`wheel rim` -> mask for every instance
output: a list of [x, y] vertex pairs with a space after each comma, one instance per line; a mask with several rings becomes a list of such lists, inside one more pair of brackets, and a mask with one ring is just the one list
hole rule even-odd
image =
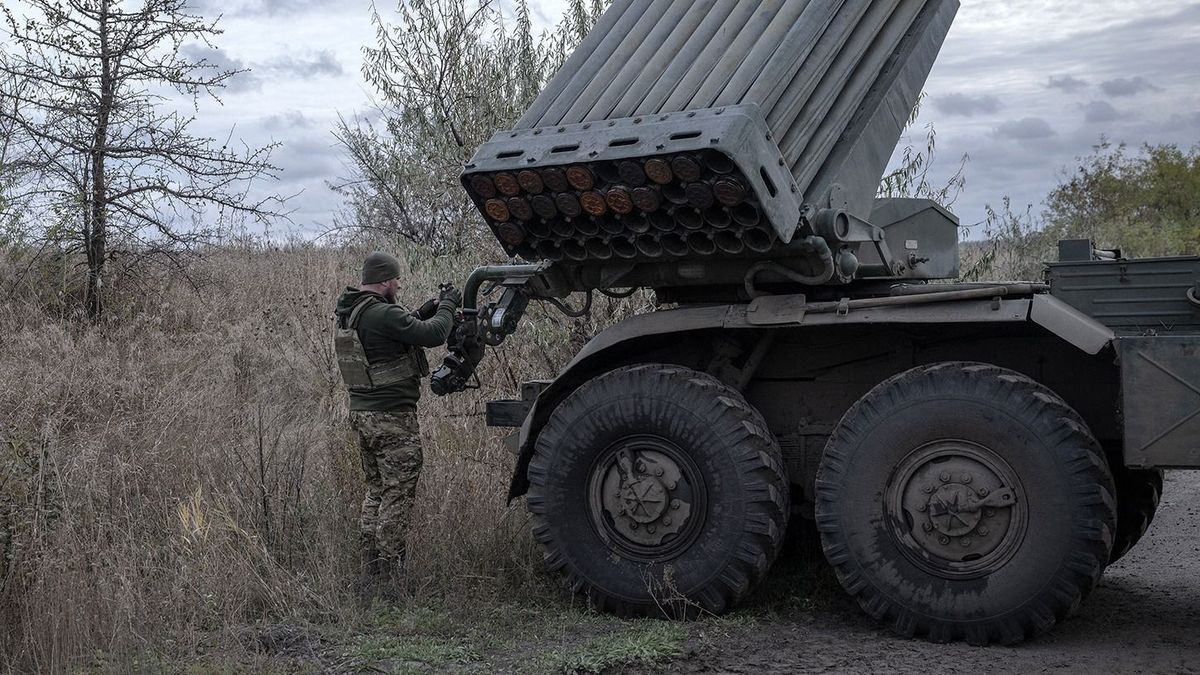
[[1001, 456], [990, 448], [964, 440], [946, 440], [929, 444], [914, 451], [900, 463], [889, 481], [886, 497], [890, 528], [905, 555], [915, 564], [936, 576], [953, 579], [974, 578], [991, 574], [1005, 565], [1017, 551], [1028, 529], [1027, 501], [1019, 477]]
[[588, 509], [591, 522], [599, 535], [613, 550], [629, 558], [646, 561], [663, 561], [679, 555], [693, 543], [701, 530], [706, 510], [707, 490], [701, 472], [689, 454], [667, 439], [649, 435], [637, 435], [621, 439], [604, 450], [590, 468], [588, 479]]

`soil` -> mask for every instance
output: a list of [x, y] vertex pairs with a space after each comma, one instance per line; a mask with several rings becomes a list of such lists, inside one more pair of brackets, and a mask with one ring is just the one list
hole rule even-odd
[[1200, 673], [1200, 472], [1168, 472], [1162, 503], [1148, 534], [1127, 556], [1107, 569], [1100, 584], [1075, 615], [1053, 629], [1049, 634], [1016, 647], [975, 648], [964, 644], [942, 645], [894, 637], [867, 617], [840, 592], [831, 592], [826, 608], [786, 611], [770, 621], [756, 621], [747, 626], [727, 625], [694, 631], [683, 656], [650, 671], [671, 673], [932, 672], [1042, 673], [1047, 672]]

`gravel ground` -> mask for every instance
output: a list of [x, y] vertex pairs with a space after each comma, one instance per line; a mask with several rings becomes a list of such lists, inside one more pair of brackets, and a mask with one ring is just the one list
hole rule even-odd
[[793, 613], [764, 629], [763, 624], [742, 628], [733, 627], [693, 639], [686, 657], [665, 665], [662, 672], [681, 673], [911, 672], [1032, 673], [1055, 672], [1120, 673], [1200, 673], [1200, 472], [1168, 472], [1162, 503], [1149, 533], [1125, 558], [1107, 569], [1101, 583], [1077, 614], [1041, 638], [1016, 647], [976, 648], [961, 644], [943, 645], [896, 638], [879, 628], [842, 595], [829, 610]]

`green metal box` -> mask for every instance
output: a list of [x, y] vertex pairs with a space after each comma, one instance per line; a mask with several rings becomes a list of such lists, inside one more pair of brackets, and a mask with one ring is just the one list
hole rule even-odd
[[1049, 263], [1047, 275], [1053, 295], [1121, 334], [1200, 333], [1200, 303], [1196, 292], [1200, 286], [1200, 256], [1125, 260]]

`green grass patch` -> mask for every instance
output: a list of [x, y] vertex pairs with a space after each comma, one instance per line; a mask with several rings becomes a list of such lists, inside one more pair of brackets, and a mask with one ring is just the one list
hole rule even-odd
[[682, 646], [687, 636], [686, 624], [674, 622], [651, 620], [616, 622], [620, 628], [590, 638], [579, 644], [540, 653], [531, 664], [540, 671], [576, 673], [580, 672], [597, 673], [614, 667], [634, 665], [653, 665], [679, 656], [682, 652]]
[[466, 638], [443, 638], [421, 635], [390, 635], [373, 634], [358, 637], [346, 653], [351, 665], [359, 667], [377, 667], [389, 672], [411, 672], [443, 668], [454, 665], [465, 666], [479, 661], [481, 657], [472, 641]]

